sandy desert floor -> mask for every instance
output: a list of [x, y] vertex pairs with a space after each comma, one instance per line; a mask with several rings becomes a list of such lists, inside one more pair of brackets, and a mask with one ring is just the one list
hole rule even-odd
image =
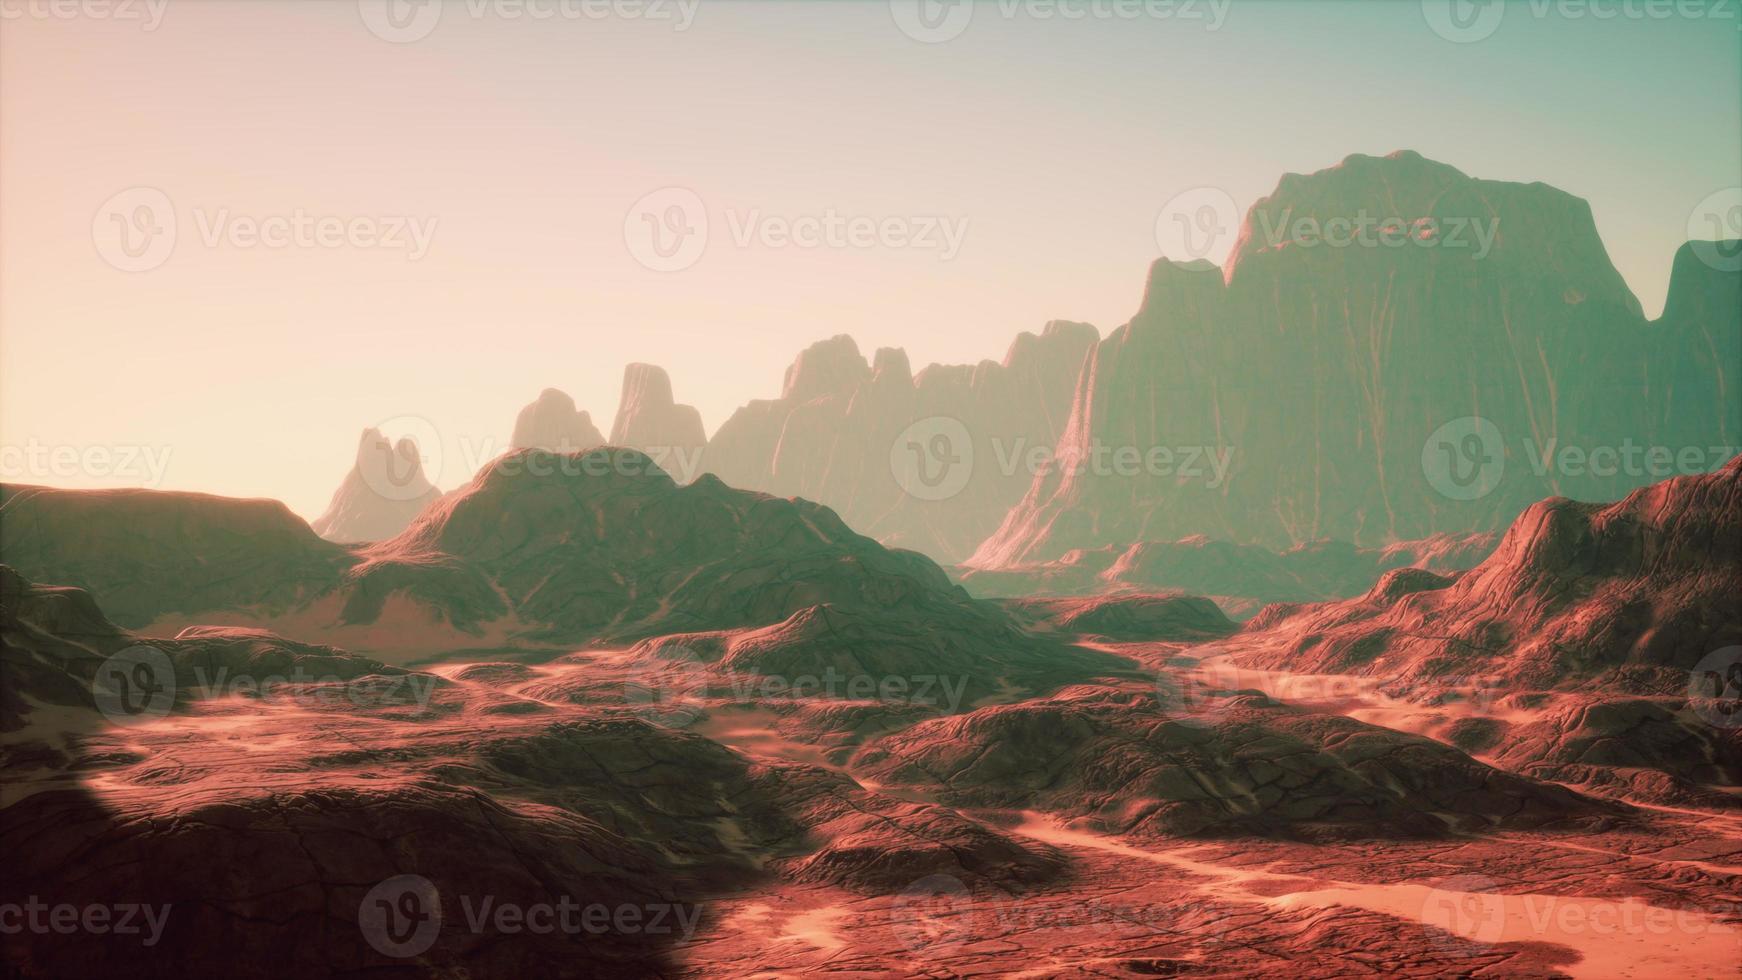
[[[1020, 893], [971, 888], [949, 875], [928, 875], [881, 894], [775, 876], [709, 897], [700, 930], [669, 953], [673, 973], [730, 976], [1240, 976], [1274, 972], [1289, 976], [1742, 977], [1742, 813], [1646, 807], [1607, 830], [1503, 832], [1433, 839], [1318, 843], [1245, 837], [1221, 839], [1121, 839], [1035, 811], [957, 808], [961, 816], [998, 835], [1049, 848], [1068, 864], [1062, 879]], [[535, 737], [561, 721], [630, 713], [685, 735], [704, 737], [777, 774], [820, 769], [854, 778], [867, 796], [932, 803], [924, 788], [887, 786], [855, 771], [855, 746], [806, 727], [794, 704], [736, 697], [696, 664], [656, 669], [624, 652], [582, 651], [541, 664], [444, 662], [364, 699], [315, 684], [278, 688], [264, 696], [225, 694], [148, 724], [85, 734], [83, 764], [20, 773], [7, 789], [8, 806], [34, 793], [80, 785], [119, 818], [166, 819], [212, 801], [322, 788], [382, 789], [434, 780], [464, 784], [479, 753], [507, 740]], [[1238, 686], [1404, 730], [1433, 731], [1449, 711], [1480, 712], [1483, 704], [1436, 710], [1394, 702], [1361, 681], [1239, 670], [1238, 650], [1225, 645], [1111, 644], [1100, 647], [1183, 686]], [[489, 792], [530, 812], [553, 803], [547, 785], [495, 783]], [[36, 737], [71, 716], [45, 707], [32, 716]]]

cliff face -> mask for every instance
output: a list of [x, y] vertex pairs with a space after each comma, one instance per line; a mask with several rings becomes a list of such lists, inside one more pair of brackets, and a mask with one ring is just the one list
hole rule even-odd
[[707, 441], [699, 413], [693, 406], [675, 403], [670, 378], [663, 369], [651, 364], [629, 364], [625, 371], [619, 406], [613, 424], [610, 443], [614, 446], [638, 449], [652, 457], [661, 469], [683, 484], [693, 480], [701, 471], [701, 456]]
[[718, 430], [708, 448], [706, 467], [730, 485], [819, 501], [835, 509], [850, 526], [889, 545], [916, 549], [941, 562], [966, 557], [1021, 497], [1035, 470], [1035, 453], [1050, 453], [1061, 439], [1078, 373], [1098, 334], [1091, 325], [1051, 322], [1041, 334], [1021, 333], [1001, 362], [929, 367], [914, 375], [905, 351], [881, 348], [868, 363], [851, 338], [841, 335], [804, 350], [789, 369], [780, 399], [746, 404]]
[[441, 494], [425, 477], [417, 445], [407, 438], [395, 444], [373, 428], [365, 430], [360, 439], [355, 462], [323, 514], [311, 524], [319, 536], [338, 543], [362, 543], [384, 540], [397, 534]]
[[969, 563], [987, 568], [1054, 559], [1068, 550], [1195, 535], [1279, 547], [1326, 537], [1371, 546], [1436, 534], [1498, 530], [1535, 500], [1555, 494], [1602, 501], [1676, 474], [1722, 466], [1738, 433], [1742, 301], [1737, 274], [1712, 268], [1687, 249], [1677, 259], [1674, 294], [1662, 320], [1649, 322], [1607, 258], [1585, 202], [1550, 187], [1478, 180], [1410, 152], [1383, 158], [1357, 156], [1311, 176], [1289, 175], [1250, 211], [1226, 270], [1161, 261], [1153, 267], [1139, 313], [1096, 347], [1077, 386], [1060, 465], [1045, 470]]

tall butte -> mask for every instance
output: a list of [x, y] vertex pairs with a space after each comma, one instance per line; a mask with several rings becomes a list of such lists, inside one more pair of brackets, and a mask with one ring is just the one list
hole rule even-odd
[[1327, 537], [1374, 546], [1441, 532], [1498, 531], [1538, 498], [1557, 495], [1604, 502], [1678, 472], [1715, 469], [1727, 460], [1742, 411], [1742, 295], [1737, 271], [1700, 262], [1695, 249], [1678, 256], [1665, 317], [1648, 322], [1603, 248], [1586, 202], [1549, 186], [1480, 180], [1409, 151], [1380, 158], [1357, 155], [1314, 175], [1289, 175], [1248, 213], [1225, 269], [1160, 260], [1152, 268], [1139, 312], [1095, 348], [1077, 386], [1059, 461], [1045, 468], [969, 563], [988, 568], [1055, 559], [1072, 549], [1194, 535], [1279, 547]]
[[699, 412], [693, 406], [675, 403], [670, 378], [661, 367], [633, 362], [626, 367], [618, 409], [613, 422], [610, 441], [611, 445], [641, 450], [679, 483], [688, 482], [700, 473], [701, 456], [707, 440]]

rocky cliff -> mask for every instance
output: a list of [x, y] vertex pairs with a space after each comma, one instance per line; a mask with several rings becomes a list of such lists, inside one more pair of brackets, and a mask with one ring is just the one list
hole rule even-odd
[[1551, 494], [1606, 501], [1673, 474], [1715, 470], [1734, 452], [1742, 377], [1742, 280], [1682, 251], [1666, 316], [1649, 323], [1606, 255], [1585, 202], [1548, 186], [1479, 180], [1411, 152], [1380, 158], [1356, 156], [1315, 175], [1289, 175], [1249, 212], [1227, 269], [1157, 261], [1137, 315], [1095, 347], [1077, 388], [1059, 462], [1045, 469], [969, 564], [991, 568], [1055, 559], [1066, 551], [1193, 535], [1282, 548], [1323, 537], [1376, 547], [1444, 532], [1498, 531], [1534, 501]]

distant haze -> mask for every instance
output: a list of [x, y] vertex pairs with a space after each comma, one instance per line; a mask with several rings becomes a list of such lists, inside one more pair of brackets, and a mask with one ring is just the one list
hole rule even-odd
[[[441, 441], [429, 478], [447, 490], [507, 444], [517, 411], [548, 386], [564, 390], [608, 432], [626, 363], [660, 364], [712, 433], [742, 402], [777, 396], [787, 363], [813, 340], [848, 332], [863, 349], [904, 346], [914, 365], [1000, 359], [1014, 336], [1056, 318], [1091, 322], [1105, 335], [1136, 312], [1163, 204], [1193, 187], [1218, 187], [1243, 210], [1290, 172], [1317, 171], [1351, 154], [1413, 149], [1481, 178], [1546, 182], [1588, 200], [1610, 255], [1650, 316], [1661, 309], [1672, 258], [1701, 202], [1742, 180], [1742, 52], [1735, 19], [1536, 16], [1534, 6], [1512, 6], [1488, 38], [1457, 44], [1436, 34], [1418, 2], [1185, 4], [1194, 17], [1045, 18], [1021, 5], [982, 4], [958, 37], [928, 44], [902, 33], [888, 3], [664, 3], [661, 17], [568, 17], [579, 6], [526, 0], [550, 19], [504, 16], [518, 4], [450, 3], [427, 36], [397, 44], [378, 35], [423, 30], [367, 1], [136, 3], [132, 16], [57, 16], [47, 4], [0, 0], [0, 430], [9, 481], [76, 486], [140, 485], [282, 499], [305, 518], [318, 514], [350, 466], [363, 428]], [[165, 257], [113, 251], [112, 201], [130, 188], [163, 195], [176, 215], [175, 249]], [[638, 200], [672, 186], [651, 213], [660, 224], [693, 193], [709, 217], [708, 247], [697, 259], [632, 250]], [[14, 468], [21, 452], [83, 453], [76, 467]], [[1220, 262], [1234, 242], [1224, 233], [1206, 257]], [[121, 198], [123, 226], [146, 199]]]

